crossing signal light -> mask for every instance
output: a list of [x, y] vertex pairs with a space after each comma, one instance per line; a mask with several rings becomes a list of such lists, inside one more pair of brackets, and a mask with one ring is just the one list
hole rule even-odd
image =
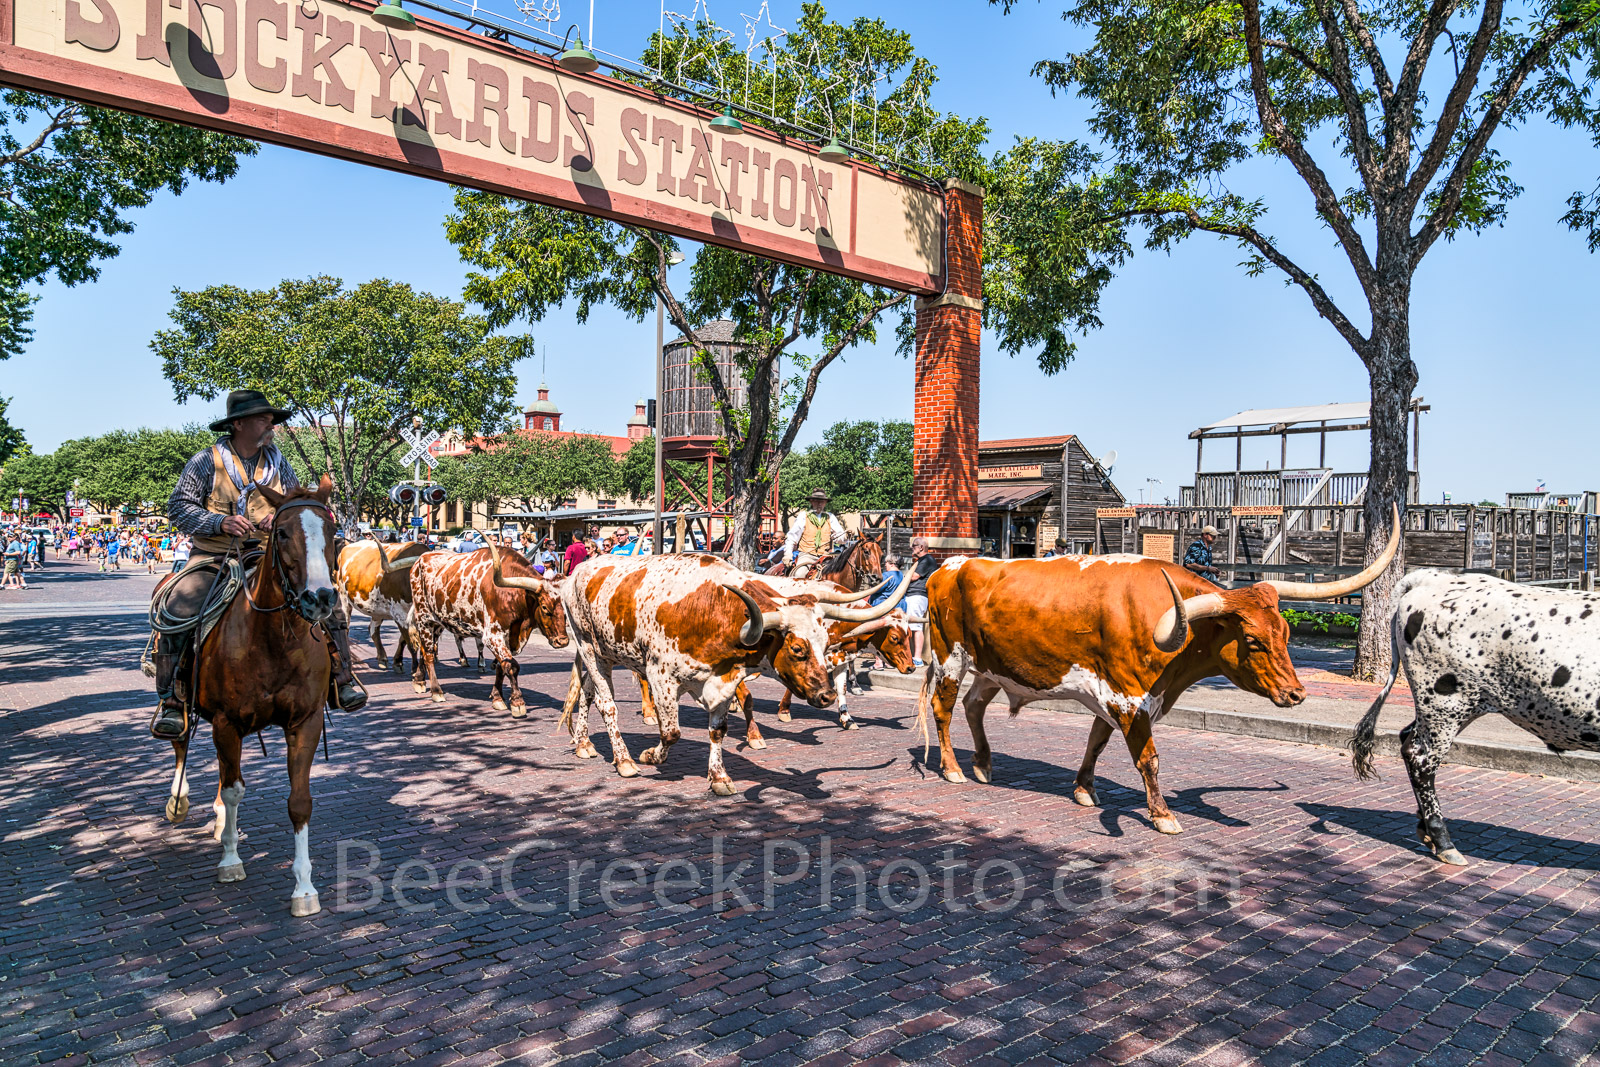
[[389, 496], [392, 501], [400, 505], [408, 507], [412, 506], [418, 501], [418, 491], [417, 487], [408, 483], [401, 483], [391, 488]]
[[447, 498], [447, 492], [441, 485], [431, 484], [420, 488], [421, 502], [429, 506], [434, 506], [444, 503]]

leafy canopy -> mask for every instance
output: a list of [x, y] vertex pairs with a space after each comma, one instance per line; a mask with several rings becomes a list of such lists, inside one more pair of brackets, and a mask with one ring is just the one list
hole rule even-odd
[[455, 499], [469, 501], [515, 502], [522, 511], [546, 511], [558, 508], [563, 500], [585, 492], [601, 495], [617, 492], [621, 485], [616, 458], [607, 439], [579, 434], [558, 434], [535, 431], [508, 434], [476, 450], [460, 456], [442, 458], [434, 476]]
[[779, 489], [781, 504], [786, 511], [797, 511], [808, 506], [807, 498], [814, 489], [821, 488], [829, 492], [831, 509], [837, 512], [904, 509], [912, 506], [913, 472], [912, 462], [913, 424], [908, 421], [838, 422], [828, 428], [821, 441], [791, 455], [784, 468]]
[[134, 230], [126, 212], [149, 204], [160, 190], [181, 194], [191, 179], [221, 182], [236, 175], [240, 157], [254, 155], [258, 145], [241, 138], [61, 100], [21, 90], [0, 90], [0, 360], [17, 353], [31, 338], [32, 297], [22, 288], [53, 275], [69, 287], [98, 277], [98, 261], [114, 257], [120, 250], [114, 239]]

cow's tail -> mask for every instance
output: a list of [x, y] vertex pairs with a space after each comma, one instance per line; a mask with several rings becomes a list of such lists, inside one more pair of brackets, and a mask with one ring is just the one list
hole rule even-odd
[[1391, 623], [1391, 671], [1387, 681], [1366, 713], [1357, 725], [1350, 742], [1353, 770], [1358, 779], [1369, 780], [1378, 777], [1373, 762], [1377, 721], [1383, 705], [1395, 684], [1401, 664], [1400, 649], [1400, 614], [1397, 597], [1396, 610]]
[[571, 735], [573, 714], [578, 701], [582, 698], [582, 685], [578, 662], [575, 657], [570, 676], [569, 687], [558, 726], [564, 731]]

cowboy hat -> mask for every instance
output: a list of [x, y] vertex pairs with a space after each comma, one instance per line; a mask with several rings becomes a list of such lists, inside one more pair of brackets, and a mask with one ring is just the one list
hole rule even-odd
[[809, 500], [830, 500], [828, 492], [824, 489], [820, 487], [813, 490], [809, 495]]
[[233, 420], [264, 413], [271, 413], [274, 417], [274, 424], [284, 423], [292, 414], [289, 410], [273, 406], [261, 391], [250, 389], [241, 389], [230, 391], [226, 404], [226, 416], [210, 424], [210, 431], [217, 433], [227, 433], [231, 431]]
[[1213, 537], [1218, 537], [1219, 535], [1217, 528], [1211, 525], [1205, 525], [1200, 532], [1203, 535], [1209, 535]]

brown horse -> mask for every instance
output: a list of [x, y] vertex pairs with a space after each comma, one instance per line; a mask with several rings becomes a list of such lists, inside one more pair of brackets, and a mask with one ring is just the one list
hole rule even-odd
[[[197, 658], [191, 704], [198, 716], [210, 723], [219, 766], [216, 838], [224, 847], [216, 878], [221, 882], [242, 881], [246, 874], [238, 853], [238, 808], [245, 791], [241, 767], [241, 744], [246, 737], [274, 725], [284, 729], [290, 785], [288, 812], [295, 839], [294, 888], [290, 903], [291, 916], [308, 916], [321, 910], [311, 878], [308, 826], [313, 807], [308, 778], [315, 750], [322, 733], [332, 665], [327, 639], [318, 625], [330, 616], [338, 602], [333, 576], [335, 569], [334, 522], [328, 504], [333, 482], [325, 476], [316, 490], [296, 489], [281, 495], [266, 487], [257, 487], [275, 509], [264, 555], [240, 597], [235, 598], [194, 653]], [[166, 814], [170, 822], [180, 822], [188, 812], [187, 752], [189, 737], [173, 742], [178, 762]]]

